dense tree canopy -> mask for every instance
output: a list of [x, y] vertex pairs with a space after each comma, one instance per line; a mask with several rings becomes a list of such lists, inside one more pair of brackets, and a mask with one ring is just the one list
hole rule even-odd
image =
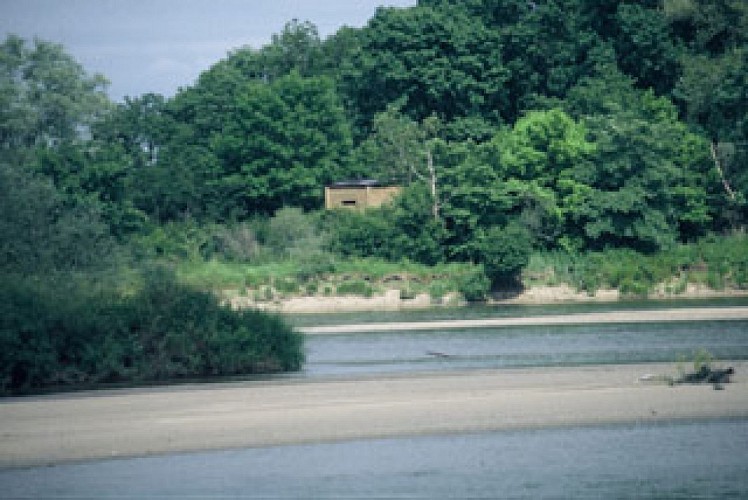
[[649, 252], [711, 233], [745, 226], [748, 195], [748, 8], [739, 0], [644, 0], [628, 1], [422, 0], [412, 9], [380, 8], [364, 28], [344, 28], [325, 40], [310, 22], [291, 20], [264, 48], [237, 48], [170, 99], [148, 93], [114, 106], [103, 98], [104, 79], [88, 75], [60, 46], [10, 36], [2, 45], [0, 96], [2, 162], [46, 175], [71, 202], [95, 208], [120, 239], [158, 224], [187, 219], [223, 224], [271, 214], [287, 205], [310, 211], [321, 207], [324, 184], [346, 178], [377, 178], [405, 183], [405, 195], [390, 208], [338, 222], [340, 234], [347, 234], [359, 254], [378, 253], [392, 259], [410, 258], [427, 262], [464, 259], [488, 264], [502, 280], [507, 278], [489, 244], [503, 231], [521, 236], [531, 247], [577, 251], [621, 246]]

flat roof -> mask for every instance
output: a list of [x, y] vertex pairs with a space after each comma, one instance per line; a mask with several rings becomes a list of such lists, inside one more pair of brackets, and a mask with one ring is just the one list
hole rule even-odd
[[335, 182], [327, 187], [338, 188], [361, 187], [383, 187], [388, 185], [374, 179], [361, 179], [359, 180], [346, 180]]

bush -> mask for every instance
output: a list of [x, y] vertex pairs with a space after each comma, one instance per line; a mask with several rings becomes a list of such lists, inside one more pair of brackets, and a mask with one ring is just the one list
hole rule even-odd
[[291, 278], [282, 278], [274, 281], [273, 286], [279, 293], [284, 294], [294, 294], [298, 292], [300, 288], [299, 283], [295, 280]]
[[482, 266], [476, 266], [468, 272], [458, 275], [457, 280], [457, 285], [458, 291], [464, 298], [467, 302], [477, 302], [485, 300], [490, 290], [490, 281], [486, 275]]
[[345, 281], [337, 286], [337, 295], [355, 295], [367, 297], [371, 297], [373, 294], [373, 290], [370, 284], [363, 280], [353, 280], [349, 281]]
[[270, 220], [266, 240], [266, 245], [273, 255], [283, 258], [299, 255], [307, 255], [311, 252], [318, 252], [323, 246], [324, 239], [317, 227], [317, 223], [313, 215], [303, 213], [300, 208], [290, 207], [280, 209]]
[[298, 257], [298, 268], [296, 274], [297, 278], [304, 283], [318, 277], [335, 272], [336, 268], [334, 255], [328, 253], [319, 251], [313, 251]]
[[0, 393], [7, 394], [70, 386], [92, 387], [102, 383], [166, 381], [179, 378], [260, 373], [299, 369], [303, 361], [302, 338], [278, 316], [253, 310], [235, 311], [220, 304], [215, 296], [179, 284], [170, 272], [160, 268], [145, 270], [137, 288], [124, 297], [109, 287], [91, 287], [90, 278], [82, 277], [56, 282], [6, 275], [0, 282]]
[[493, 285], [504, 285], [515, 286], [519, 284], [522, 269], [528, 264], [532, 248], [532, 243], [529, 233], [523, 228], [516, 224], [511, 224], [504, 228], [495, 226], [491, 228], [482, 235], [479, 242], [480, 259], [484, 266], [486, 276], [490, 279]]
[[215, 250], [221, 258], [229, 261], [244, 262], [249, 262], [258, 256], [260, 249], [255, 232], [248, 223], [243, 223], [230, 226], [218, 226], [215, 231], [213, 237], [215, 246]]

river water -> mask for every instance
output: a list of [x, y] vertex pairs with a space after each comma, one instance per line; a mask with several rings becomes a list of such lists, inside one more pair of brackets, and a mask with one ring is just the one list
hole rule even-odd
[[[748, 498], [748, 420], [675, 421], [663, 424], [618, 425], [354, 441], [339, 443], [275, 447], [110, 460], [13, 470], [0, 470], [0, 499], [24, 498], [560, 498]], [[698, 350], [707, 350], [717, 359], [748, 359], [748, 321], [589, 325], [479, 329], [307, 336], [307, 366], [297, 377], [318, 379], [406, 372], [537, 366], [566, 366], [603, 363], [626, 363], [688, 359]], [[598, 304], [544, 307], [484, 307], [400, 313], [376, 313], [295, 317], [291, 321], [303, 326], [324, 324], [522, 316], [632, 309], [697, 306], [748, 305], [745, 301]]]
[[33, 469], [0, 471], [0, 498], [89, 498], [93, 499], [164, 498], [403, 498], [408, 499], [461, 498], [748, 498], [748, 421], [716, 420], [699, 422], [556, 429], [356, 441], [341, 443], [263, 448], [104, 461]]
[[[303, 372], [295, 376], [320, 377], [430, 371], [548, 366], [576, 366], [588, 364], [611, 364], [683, 361], [685, 369], [701, 350], [717, 359], [748, 360], [748, 321], [700, 321], [696, 322], [673, 322], [596, 325], [577, 325], [456, 329], [307, 336], [305, 343], [307, 359]], [[297, 325], [306, 326], [396, 321], [415, 321], [552, 315], [570, 313], [631, 310], [632, 314], [644, 308], [660, 308], [706, 306], [748, 305], [745, 299], [728, 301], [628, 302], [613, 304], [592, 304], [545, 306], [506, 306], [457, 308], [423, 311], [301, 316], [292, 319]]]

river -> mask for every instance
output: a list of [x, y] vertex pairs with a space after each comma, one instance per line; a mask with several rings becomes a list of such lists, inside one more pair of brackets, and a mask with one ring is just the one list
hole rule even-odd
[[354, 441], [341, 443], [276, 447], [93, 462], [32, 469], [0, 471], [0, 497], [9, 499], [46, 498], [106, 499], [179, 498], [403, 498], [407, 499], [462, 498], [748, 498], [748, 421], [714, 420], [699, 422], [676, 422], [658, 425], [624, 425]]
[[[307, 361], [302, 372], [293, 376], [321, 377], [431, 371], [508, 368], [544, 366], [567, 366], [681, 361], [686, 370], [701, 351], [716, 359], [748, 360], [748, 321], [695, 321], [616, 324], [561, 325], [382, 332], [306, 336]], [[298, 326], [311, 326], [359, 323], [523, 317], [613, 311], [635, 311], [645, 309], [748, 305], [747, 299], [710, 301], [630, 302], [611, 304], [570, 304], [550, 306], [482, 306], [424, 311], [365, 313], [334, 315], [314, 315], [291, 317]]]
[[[361, 440], [323, 444], [283, 446], [107, 460], [20, 469], [0, 470], [0, 498], [510, 498], [748, 498], [748, 419], [719, 419], [713, 420], [575, 427]], [[697, 350], [708, 351], [716, 359], [748, 359], [748, 321], [696, 321], [692, 322], [614, 325], [578, 325], [444, 330], [311, 336], [306, 338], [307, 364], [302, 372], [285, 378], [318, 380], [451, 370], [631, 363], [684, 360], [686, 369]], [[483, 307], [400, 313], [378, 313], [295, 317], [290, 320], [300, 326], [370, 322], [504, 317], [663, 307], [662, 303], [621, 303], [528, 307]], [[670, 303], [666, 307], [746, 305], [744, 300]]]

